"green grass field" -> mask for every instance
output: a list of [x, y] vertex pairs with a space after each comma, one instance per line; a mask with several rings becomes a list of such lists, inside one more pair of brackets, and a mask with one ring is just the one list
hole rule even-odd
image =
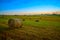
[[[52, 15], [48, 16], [49, 15], [44, 16], [40, 15], [26, 15], [28, 16], [24, 15], [20, 15], [22, 16], [16, 15], [11, 15], [9, 16], [5, 15], [7, 16], [3, 15], [5, 16], [0, 16], [0, 39], [2, 40], [3, 37], [3, 40], [5, 39], [8, 40], [60, 40], [60, 16], [56, 16]], [[15, 18], [22, 19], [23, 23], [23, 27], [21, 28], [11, 30], [11, 28], [9, 31], [8, 26], [9, 28], [8, 24], [8, 20], [11, 18]], [[38, 20], [38, 21], [37, 22], [37, 20]]]

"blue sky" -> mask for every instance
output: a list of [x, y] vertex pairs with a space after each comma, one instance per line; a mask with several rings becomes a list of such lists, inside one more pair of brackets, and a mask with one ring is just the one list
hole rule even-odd
[[0, 12], [7, 11], [15, 11], [26, 12], [30, 12], [43, 11], [58, 11], [59, 10], [60, 12], [60, 0], [0, 0]]

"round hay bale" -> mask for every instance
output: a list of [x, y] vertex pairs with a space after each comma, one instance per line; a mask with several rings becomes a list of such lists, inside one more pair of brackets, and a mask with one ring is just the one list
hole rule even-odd
[[35, 20], [35, 22], [39, 22], [39, 20]]
[[8, 23], [9, 28], [21, 28], [22, 26], [22, 21], [18, 19], [10, 19], [9, 18]]
[[22, 20], [25, 21], [25, 19]]

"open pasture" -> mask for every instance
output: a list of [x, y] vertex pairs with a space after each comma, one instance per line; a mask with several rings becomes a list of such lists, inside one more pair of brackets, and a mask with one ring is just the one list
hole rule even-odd
[[[0, 39], [1, 39], [5, 40], [3, 39], [10, 40], [60, 40], [60, 16], [56, 16], [52, 15], [48, 16], [49, 15], [42, 16], [44, 15], [8, 15], [10, 16], [6, 15], [0, 15]], [[23, 22], [23, 27], [21, 28], [10, 30], [12, 29], [8, 29], [9, 25], [8, 27], [8, 20], [11, 18], [17, 18], [22, 20]]]

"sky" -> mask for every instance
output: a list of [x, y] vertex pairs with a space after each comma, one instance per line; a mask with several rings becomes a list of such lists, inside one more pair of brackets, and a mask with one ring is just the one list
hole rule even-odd
[[60, 11], [60, 0], [0, 0], [0, 13], [7, 12], [38, 12], [51, 11]]

